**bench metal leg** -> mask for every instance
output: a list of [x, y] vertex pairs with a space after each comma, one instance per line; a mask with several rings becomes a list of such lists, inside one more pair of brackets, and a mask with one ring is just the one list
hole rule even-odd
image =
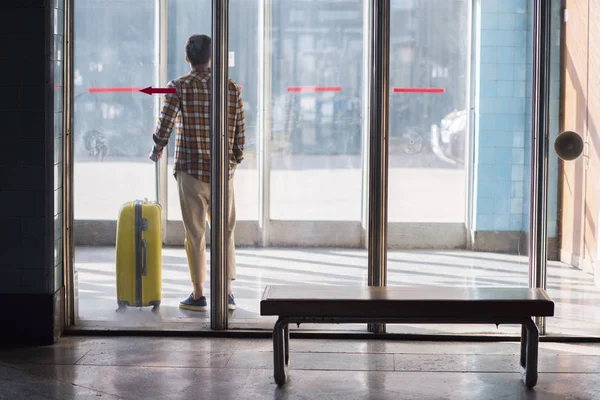
[[284, 385], [287, 380], [287, 373], [289, 365], [289, 324], [286, 318], [280, 317], [275, 324], [273, 331], [273, 344], [274, 366], [274, 378], [277, 385]]
[[525, 384], [528, 388], [532, 388], [537, 384], [538, 372], [538, 355], [539, 335], [539, 331], [533, 320], [527, 319], [522, 323], [521, 348], [520, 361], [522, 378]]
[[289, 340], [290, 336], [289, 329], [289, 323], [285, 323], [284, 326], [284, 342], [285, 358], [285, 362], [286, 370], [289, 370], [290, 362], [290, 355]]
[[382, 323], [369, 323], [367, 326], [368, 331], [372, 333], [380, 334], [382, 333], [386, 333], [386, 325]]

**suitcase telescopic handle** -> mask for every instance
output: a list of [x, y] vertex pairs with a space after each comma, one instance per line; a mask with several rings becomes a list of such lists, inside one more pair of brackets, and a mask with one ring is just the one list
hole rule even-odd
[[155, 164], [155, 200], [158, 204], [160, 202], [159, 197], [159, 178], [160, 170], [159, 161], [157, 161], [153, 164]]
[[147, 242], [144, 238], [144, 240], [142, 240], [142, 274], [143, 276], [147, 276]]

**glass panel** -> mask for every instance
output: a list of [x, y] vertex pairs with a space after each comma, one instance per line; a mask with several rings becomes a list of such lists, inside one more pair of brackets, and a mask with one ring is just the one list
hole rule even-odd
[[409, 2], [392, 0], [390, 52], [390, 138], [389, 223], [444, 223], [463, 224], [465, 220], [466, 198], [466, 147], [468, 143], [468, 94], [469, 14], [470, 0]]
[[[532, 62], [531, 11], [527, 1], [496, 2], [460, 0], [438, 1], [408, 1], [392, 0], [391, 32], [390, 153], [388, 285], [491, 286], [528, 286], [528, 241]], [[494, 324], [472, 326], [450, 325], [437, 328], [397, 326], [390, 327], [390, 331], [450, 332], [455, 333], [499, 333]], [[470, 11], [472, 3], [481, 3], [480, 26], [470, 35], [471, 17], [479, 10]], [[475, 74], [475, 96], [472, 102], [469, 88], [471, 73]], [[518, 328], [500, 325], [500, 333], [518, 334]], [[470, 63], [472, 49], [476, 54], [474, 66]], [[474, 107], [474, 116], [468, 111]]]
[[[236, 211], [238, 221], [257, 221], [259, 212], [258, 195], [257, 132], [259, 78], [258, 73], [258, 1], [235, 0], [230, 2], [229, 44], [230, 60], [229, 77], [242, 87], [242, 92], [246, 124], [246, 143], [243, 162], [238, 166], [235, 176], [235, 192], [238, 199]], [[207, 0], [203, 1], [189, 0], [168, 1], [169, 30], [168, 35], [169, 51], [168, 80], [174, 79], [189, 72], [190, 66], [185, 59], [185, 43], [189, 36], [194, 33], [212, 36], [211, 19], [211, 2]], [[174, 160], [175, 139], [169, 143], [168, 218], [172, 221], [182, 221], [176, 181], [172, 175]], [[254, 238], [240, 238], [243, 242], [256, 240]]]
[[[229, 0], [229, 77], [242, 87], [242, 92], [246, 129], [246, 142], [243, 162], [237, 167], [234, 180], [236, 203], [236, 211], [237, 219], [242, 225], [242, 230], [246, 221], [257, 221], [259, 217], [259, 184], [258, 143], [259, 93], [261, 86], [258, 73], [259, 69], [259, 46], [260, 42], [259, 35], [260, 30], [259, 21], [259, 0]], [[246, 240], [242, 235], [242, 231], [238, 229], [239, 244], [256, 243], [256, 237]]]
[[[186, 60], [185, 44], [190, 34], [199, 34], [212, 35], [211, 20], [211, 2], [207, 0], [203, 1], [185, 0], [168, 1], [168, 66], [167, 77], [168, 81], [187, 74], [190, 70], [190, 65]], [[173, 175], [175, 156], [175, 132], [168, 145], [168, 154], [169, 160], [167, 185], [168, 191], [167, 216], [170, 221], [182, 221], [182, 216], [176, 180]]]
[[147, 157], [151, 144], [151, 135], [155, 126], [154, 99], [133, 89], [149, 86], [153, 83], [155, 67], [154, 42], [154, 0], [137, 0], [132, 2], [92, 0], [75, 2], [74, 53], [74, 212], [76, 220], [115, 220], [122, 203], [138, 198], [154, 199], [154, 169]]
[[[260, 318], [259, 302], [267, 284], [300, 284], [367, 285], [367, 253], [362, 242], [363, 232], [361, 222], [363, 91], [364, 64], [366, 55], [363, 50], [368, 33], [363, 28], [364, 9], [367, 2], [336, 2], [289, 0], [272, 1], [265, 28], [270, 42], [265, 46], [273, 51], [266, 55], [270, 70], [266, 71], [265, 86], [272, 89], [265, 97], [270, 99], [271, 119], [264, 121], [269, 131], [270, 207], [271, 222], [268, 227], [268, 242], [272, 247], [262, 249], [238, 248], [237, 253], [238, 278], [233, 287], [239, 307], [229, 325], [233, 328], [253, 326], [272, 330], [273, 318]], [[325, 329], [356, 329], [364, 332], [364, 324], [353, 327], [332, 325]], [[311, 329], [304, 324], [300, 329]]]
[[[600, 271], [598, 267], [600, 214], [600, 191], [597, 183], [600, 178], [600, 151], [597, 124], [600, 107], [598, 100], [600, 82], [597, 75], [591, 72], [600, 69], [596, 48], [587, 37], [598, 37], [600, 29], [594, 22], [600, 15], [599, 4], [586, 0], [568, 2], [569, 14], [569, 24], [562, 24], [560, 3], [552, 2], [551, 78], [549, 182], [548, 197], [548, 236], [547, 291], [555, 303], [555, 316], [546, 320], [546, 334], [600, 337], [600, 314], [599, 310], [600, 290], [597, 284]], [[585, 152], [574, 159], [559, 160], [553, 145], [560, 131], [570, 131], [577, 134], [569, 139], [569, 133], [561, 134], [560, 141], [580, 138], [580, 144]], [[561, 33], [564, 38], [564, 57], [561, 64]], [[569, 153], [561, 153], [564, 158]]]
[[156, 68], [154, 38], [155, 0], [124, 1], [120, 0], [75, 0], [74, 5], [74, 177], [75, 257], [75, 267], [78, 277], [79, 324], [85, 327], [84, 321], [100, 327], [104, 324], [123, 326], [129, 322], [139, 326], [146, 320], [157, 319], [150, 311], [139, 313], [136, 318], [115, 313], [117, 302], [115, 286], [115, 237], [117, 217], [123, 204], [138, 199], [154, 200], [155, 182], [154, 164], [147, 157], [152, 144], [151, 138], [156, 121], [153, 97], [140, 93], [138, 89], [153, 85]]
[[363, 74], [363, 2], [273, 1], [272, 37], [272, 117], [270, 151], [271, 165], [271, 218], [277, 220], [310, 221], [361, 221], [361, 174]]

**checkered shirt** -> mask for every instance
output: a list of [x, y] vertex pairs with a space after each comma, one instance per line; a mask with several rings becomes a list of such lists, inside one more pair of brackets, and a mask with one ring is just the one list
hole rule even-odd
[[[194, 70], [183, 76], [168, 83], [168, 88], [177, 88], [177, 94], [166, 94], [163, 101], [160, 115], [153, 138], [157, 151], [162, 150], [168, 143], [174, 124], [176, 128], [176, 143], [174, 172], [183, 171], [205, 182], [210, 182], [210, 172], [211, 158], [210, 151], [211, 143], [210, 110], [211, 76], [210, 69]], [[228, 115], [229, 179], [232, 179], [235, 168], [242, 161], [245, 142], [245, 121], [241, 91], [233, 80], [229, 80], [228, 97]]]

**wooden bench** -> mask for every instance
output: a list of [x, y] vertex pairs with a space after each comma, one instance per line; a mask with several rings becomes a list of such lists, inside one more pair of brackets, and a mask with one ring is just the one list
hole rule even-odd
[[417, 323], [518, 324], [522, 326], [521, 335], [520, 369], [525, 385], [531, 389], [537, 382], [537, 368], [539, 332], [532, 316], [554, 316], [554, 303], [543, 289], [511, 288], [411, 287], [360, 287], [305, 285], [277, 285], [266, 287], [261, 302], [261, 315], [279, 316], [273, 330], [274, 376], [277, 385], [284, 385], [287, 380], [290, 359], [289, 348], [289, 323]]

